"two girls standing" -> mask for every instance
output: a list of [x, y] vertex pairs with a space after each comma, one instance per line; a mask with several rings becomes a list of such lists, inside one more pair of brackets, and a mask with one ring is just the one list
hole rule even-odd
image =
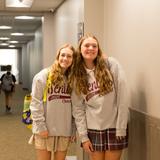
[[[77, 54], [71, 45], [62, 46], [58, 52], [55, 63], [48, 69], [45, 69], [38, 73], [33, 79], [32, 92], [32, 102], [30, 107], [32, 112], [33, 124], [34, 143], [37, 151], [37, 160], [51, 160], [51, 151], [54, 151], [54, 158], [57, 160], [64, 160], [66, 155], [67, 149], [69, 144], [75, 137], [73, 126], [74, 122], [72, 116], [72, 112], [75, 119], [77, 129], [83, 148], [89, 155], [91, 160], [119, 160], [123, 149], [127, 147], [128, 143], [127, 131], [128, 109], [128, 104], [125, 96], [126, 92], [126, 83], [123, 71], [119, 63], [114, 58], [110, 57], [104, 58], [97, 39], [93, 36], [87, 35], [80, 39]], [[43, 104], [43, 93], [46, 83], [48, 71], [51, 80], [51, 84], [48, 90], [47, 97], [47, 102]], [[72, 104], [71, 101], [71, 94], [72, 96]]]

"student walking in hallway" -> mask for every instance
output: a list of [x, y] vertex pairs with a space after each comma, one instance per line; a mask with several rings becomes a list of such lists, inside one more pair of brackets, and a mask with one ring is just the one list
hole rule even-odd
[[16, 80], [15, 76], [11, 73], [11, 65], [8, 65], [7, 68], [7, 72], [5, 74], [4, 73], [0, 79], [1, 85], [0, 83], [1, 87], [0, 88], [1, 88], [5, 95], [5, 101], [6, 113], [10, 113], [11, 111], [11, 106], [12, 94], [14, 93], [15, 89], [15, 84]]

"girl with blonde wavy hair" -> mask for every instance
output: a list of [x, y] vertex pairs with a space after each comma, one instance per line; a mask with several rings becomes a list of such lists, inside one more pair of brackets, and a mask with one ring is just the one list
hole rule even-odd
[[[72, 69], [74, 66], [76, 55], [75, 49], [69, 44], [65, 44], [58, 50], [57, 54], [56, 59], [52, 65], [48, 68], [46, 68], [41, 71], [33, 77], [32, 91], [31, 96], [32, 94], [32, 100], [30, 106], [33, 121], [32, 128], [33, 135], [30, 140], [30, 143], [34, 143], [37, 155], [37, 160], [51, 160], [52, 154], [55, 160], [65, 160], [66, 155], [68, 147], [71, 141], [75, 140], [75, 134], [74, 121], [72, 117], [72, 113], [71, 98], [72, 84], [73, 84], [72, 80], [73, 74]], [[44, 95], [46, 99], [44, 102]], [[47, 93], [45, 91], [47, 87]], [[46, 93], [46, 95], [43, 94]]]
[[127, 147], [128, 143], [127, 125], [128, 119], [128, 103], [126, 95], [126, 82], [124, 73], [122, 68], [118, 62], [112, 57], [106, 57], [102, 52], [100, 48], [99, 43], [96, 37], [92, 35], [87, 34], [80, 39], [77, 52], [77, 57], [74, 81], [74, 88], [72, 96], [73, 112], [77, 128], [82, 145], [83, 149], [89, 154], [91, 160], [120, 160], [121, 154], [123, 149]]

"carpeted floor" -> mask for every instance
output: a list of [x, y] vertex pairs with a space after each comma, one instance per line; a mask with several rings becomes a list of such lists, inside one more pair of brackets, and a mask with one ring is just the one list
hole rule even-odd
[[[5, 111], [4, 100], [4, 96], [3, 91], [0, 95], [0, 160], [36, 160], [34, 147], [32, 145], [28, 145], [28, 140], [31, 135], [31, 131], [25, 127], [21, 120], [23, 105], [23, 101], [24, 97], [28, 92], [23, 90], [20, 85], [17, 85], [15, 94], [13, 95], [12, 104], [12, 114], [6, 114]], [[69, 149], [68, 155], [75, 155], [76, 149], [75, 144], [72, 144], [70, 148]]]
[[25, 94], [27, 94], [27, 91], [22, 90], [21, 86], [19, 85], [17, 85], [15, 94], [13, 94], [12, 101], [12, 114], [7, 114], [5, 113], [4, 94], [5, 93], [1, 92], [0, 97], [0, 129], [1, 127], [0, 136], [0, 160], [35, 160], [35, 154], [33, 146], [28, 145], [27, 142], [31, 134], [31, 131], [25, 127], [21, 121], [21, 118], [23, 106], [23, 99]]

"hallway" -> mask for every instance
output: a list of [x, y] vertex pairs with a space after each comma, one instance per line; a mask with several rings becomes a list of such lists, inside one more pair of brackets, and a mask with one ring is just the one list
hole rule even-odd
[[31, 134], [31, 131], [26, 128], [25, 127], [21, 121], [22, 112], [23, 106], [23, 98], [26, 93], [27, 95], [27, 91], [24, 91], [19, 84], [16, 87], [16, 92], [13, 96], [12, 114], [6, 114], [5, 111], [4, 100], [4, 96], [3, 92], [1, 92], [0, 97], [0, 124], [1, 128], [0, 137], [0, 160], [35, 160], [35, 155], [33, 146], [28, 145], [27, 142]]
[[[160, 96], [159, 98], [160, 80], [160, 47], [159, 43], [160, 39], [160, 1], [156, 0], [124, 0], [120, 1], [106, 0], [43, 0], [33, 0], [34, 4], [29, 9], [9, 7], [4, 6], [7, 0], [1, 0], [0, 7], [0, 39], [9, 38], [0, 42], [7, 42], [8, 46], [0, 45], [0, 49], [9, 49], [14, 50], [8, 47], [17, 39], [16, 49], [18, 54], [18, 65], [19, 81], [23, 83], [23, 88], [30, 88], [34, 75], [42, 69], [52, 64], [55, 58], [57, 49], [61, 44], [70, 43], [76, 47], [78, 42], [79, 36], [88, 33], [94, 34], [99, 40], [103, 53], [107, 56], [115, 57], [123, 67], [127, 77], [128, 88], [130, 105], [129, 134], [129, 146], [125, 153], [123, 160], [159, 160], [160, 136]], [[1, 128], [0, 135], [0, 160], [35, 160], [35, 153], [33, 146], [29, 146], [27, 143], [31, 133], [21, 122], [21, 118], [24, 95], [28, 92], [22, 90], [21, 86], [17, 86], [16, 93], [13, 97], [14, 102], [13, 107], [13, 112], [10, 116], [5, 114], [4, 99], [3, 93], [0, 94], [0, 124]], [[77, 154], [78, 160], [89, 160], [79, 146], [73, 145], [69, 152], [70, 155]], [[24, 16], [22, 15], [34, 16], [35, 20], [16, 20], [15, 16]], [[33, 30], [37, 17], [43, 17], [43, 21]], [[17, 31], [21, 31], [25, 36], [12, 36], [11, 33]], [[54, 7], [54, 1], [64, 2], [55, 5], [58, 7]], [[3, 30], [5, 25], [9, 26], [12, 28]], [[9, 60], [10, 56], [3, 58]], [[0, 65], [4, 65], [2, 62]]]
[[[0, 124], [1, 128], [0, 135], [0, 160], [34, 160], [36, 159], [35, 155], [35, 151], [33, 146], [28, 144], [29, 137], [31, 136], [31, 131], [25, 127], [23, 123], [21, 121], [23, 106], [23, 100], [24, 96], [29, 92], [25, 90], [23, 90], [21, 85], [16, 85], [16, 91], [14, 95], [13, 93], [12, 106], [12, 112], [11, 114], [7, 114], [5, 113], [4, 96], [3, 92], [1, 92], [0, 97]], [[69, 149], [67, 160], [75, 160], [75, 156], [71, 156], [71, 155], [75, 155], [76, 149], [75, 144], [74, 142]]]

